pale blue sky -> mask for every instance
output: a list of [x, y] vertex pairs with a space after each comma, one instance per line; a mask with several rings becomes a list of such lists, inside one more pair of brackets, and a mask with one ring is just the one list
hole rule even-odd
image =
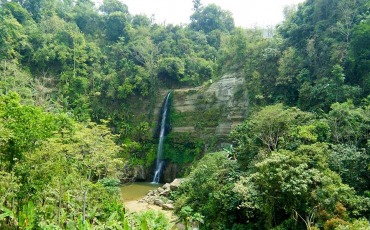
[[[203, 5], [214, 3], [220, 6], [224, 9], [232, 12], [235, 22], [237, 26], [246, 27], [263, 26], [261, 27], [275, 25], [283, 20], [283, 10], [285, 6], [303, 2], [305, 0], [202, 0]], [[192, 0], [119, 0], [127, 5], [131, 14], [145, 14], [149, 16], [155, 15], [156, 22], [160, 23], [163, 22], [175, 24], [188, 24], [190, 16], [192, 13]], [[95, 0], [98, 1], [102, 2], [102, 0]]]

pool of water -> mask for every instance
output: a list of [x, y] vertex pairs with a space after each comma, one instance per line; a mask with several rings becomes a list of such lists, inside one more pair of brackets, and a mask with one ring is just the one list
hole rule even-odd
[[161, 184], [155, 184], [148, 182], [137, 182], [133, 183], [121, 186], [121, 198], [125, 201], [130, 201], [137, 200], [145, 196], [150, 190], [154, 190], [161, 186]]

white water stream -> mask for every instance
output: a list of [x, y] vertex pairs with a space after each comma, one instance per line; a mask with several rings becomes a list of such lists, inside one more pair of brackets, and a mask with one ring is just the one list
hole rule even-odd
[[160, 181], [161, 174], [163, 167], [164, 162], [162, 158], [163, 152], [163, 146], [164, 142], [165, 134], [166, 123], [167, 113], [169, 109], [169, 100], [171, 93], [170, 91], [167, 95], [163, 108], [161, 123], [160, 128], [160, 133], [158, 146], [157, 153], [156, 166], [152, 183], [159, 183]]

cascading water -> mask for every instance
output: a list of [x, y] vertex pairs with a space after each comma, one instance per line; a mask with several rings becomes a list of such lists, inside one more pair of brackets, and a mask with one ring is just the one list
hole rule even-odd
[[166, 97], [165, 102], [163, 108], [162, 117], [160, 125], [160, 130], [158, 147], [157, 152], [156, 166], [152, 183], [159, 183], [163, 166], [164, 163], [162, 159], [163, 151], [164, 138], [166, 134], [165, 132], [166, 130], [166, 125], [167, 113], [169, 109], [169, 100], [171, 93], [172, 92], [169, 92]]

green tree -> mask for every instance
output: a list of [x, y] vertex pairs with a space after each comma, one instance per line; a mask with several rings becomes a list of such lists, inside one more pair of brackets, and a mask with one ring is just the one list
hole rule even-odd
[[36, 214], [38, 217], [38, 225], [44, 227], [50, 224], [61, 227], [64, 223], [77, 224], [80, 220], [82, 225], [86, 226], [91, 223], [93, 218], [97, 218], [104, 222], [109, 220], [109, 218], [113, 218], [117, 221], [124, 221], [120, 217], [121, 213], [116, 213], [114, 217], [109, 216], [116, 211], [123, 210], [121, 205], [118, 205], [118, 195], [117, 190], [112, 190], [112, 186], [106, 183], [95, 183], [98, 179], [119, 177], [118, 168], [122, 167], [122, 160], [116, 157], [120, 148], [113, 142], [114, 137], [104, 125], [98, 125], [91, 123], [85, 126], [76, 123], [75, 132], [63, 132], [43, 142], [35, 151], [25, 154], [25, 158], [17, 165], [16, 171], [22, 178], [22, 185], [18, 197], [26, 203], [31, 200], [36, 206]]
[[38, 22], [39, 21], [45, 16], [51, 16], [56, 13], [56, 9], [58, 5], [56, 0], [24, 0], [16, 0], [19, 4], [27, 10], [34, 20]]
[[194, 11], [197, 11], [201, 9], [202, 5], [201, 0], [193, 0], [193, 7]]
[[338, 102], [343, 102], [351, 98], [355, 98], [359, 96], [361, 89], [357, 86], [351, 86], [345, 84], [345, 77], [343, 69], [340, 65], [336, 64], [333, 67], [329, 77], [324, 77], [316, 81], [312, 84], [305, 82], [301, 86], [299, 94], [300, 94], [300, 98], [298, 103], [305, 109], [311, 108], [312, 109], [322, 109], [326, 111], [329, 110], [331, 104]]
[[304, 112], [296, 108], [286, 108], [281, 104], [275, 104], [277, 105], [267, 106], [255, 113], [241, 126], [238, 127], [232, 135], [234, 137], [237, 144], [237, 149], [249, 146], [253, 148], [257, 147], [262, 147], [269, 152], [289, 146], [289, 142], [293, 139], [292, 133], [296, 130], [298, 126], [302, 125], [308, 122], [312, 117], [311, 113]]
[[14, 2], [7, 2], [3, 5], [4, 9], [7, 9], [11, 11], [11, 13], [16, 20], [21, 24], [26, 24], [24, 23], [31, 19], [30, 15], [27, 10], [23, 8], [18, 4]]
[[25, 152], [33, 151], [37, 147], [38, 147], [41, 141], [53, 135], [53, 133], [58, 131], [64, 127], [69, 128], [68, 119], [44, 112], [41, 108], [32, 106], [21, 105], [19, 96], [15, 93], [10, 93], [5, 96], [0, 96], [0, 117], [5, 123], [4, 127], [12, 133], [11, 137], [3, 148], [4, 150], [1, 155], [1, 160], [7, 163], [8, 169], [11, 169], [17, 161], [22, 159]]
[[208, 80], [212, 80], [215, 75], [215, 64], [211, 61], [207, 61], [206, 59], [197, 57], [189, 57], [185, 59], [185, 72], [184, 76], [181, 80], [181, 82], [188, 83], [186, 84], [198, 86], [202, 84], [204, 82]]
[[348, 101], [344, 103], [335, 103], [331, 106], [331, 110], [328, 115], [328, 119], [332, 132], [332, 142], [339, 144], [348, 144], [357, 146], [361, 147], [365, 146], [368, 138], [368, 133], [370, 123], [369, 118], [369, 113], [368, 109], [356, 108], [351, 101]]
[[[14, 173], [14, 172], [9, 173], [4, 171], [0, 171], [0, 176], [1, 174], [2, 179], [0, 183], [1, 187], [0, 188], [0, 209], [3, 213], [4, 209], [8, 209], [14, 213], [15, 213], [16, 209], [16, 201], [17, 195], [19, 191], [20, 185], [19, 179]], [[0, 227], [1, 226], [2, 218], [0, 218]]]
[[151, 24], [151, 19], [146, 16], [147, 15], [139, 14], [141, 15], [137, 15], [133, 16], [132, 23], [132, 24], [134, 28], [143, 27], [149, 27]]
[[[221, 229], [230, 228], [235, 225], [240, 221], [237, 214], [238, 212], [239, 199], [233, 191], [234, 183], [239, 178], [238, 165], [236, 161], [227, 158], [227, 154], [220, 152], [205, 155], [195, 166], [185, 181], [181, 185], [175, 196], [177, 209], [175, 211], [181, 215], [193, 216], [197, 213], [204, 216], [204, 225], [200, 225], [202, 229]], [[190, 207], [191, 211], [190, 213], [183, 213], [183, 207]]]
[[20, 52], [24, 49], [27, 44], [24, 28], [13, 16], [6, 13], [7, 11], [0, 7], [0, 21], [2, 22], [0, 26], [0, 60], [20, 60]]
[[114, 42], [118, 41], [119, 37], [123, 37], [127, 42], [129, 38], [128, 35], [128, 26], [129, 22], [128, 21], [128, 17], [126, 13], [118, 11], [117, 11], [108, 15], [105, 20], [104, 23], [106, 29], [105, 31], [107, 38], [108, 41]]
[[79, 29], [84, 33], [88, 35], [102, 36], [103, 33], [104, 35], [103, 26], [103, 21], [102, 17], [99, 13], [94, 10], [94, 4], [92, 1], [86, 0], [78, 0], [76, 3], [75, 7], [73, 7], [71, 14]]
[[191, 19], [190, 28], [197, 31], [202, 31], [206, 33], [209, 33], [214, 30], [228, 31], [229, 33], [234, 27], [234, 20], [232, 16], [231, 12], [223, 10], [218, 6], [214, 4], [211, 4], [204, 7], [200, 7], [191, 15]]
[[282, 94], [282, 98], [286, 103], [291, 104], [296, 104], [298, 97], [298, 93], [297, 89], [299, 89], [300, 77], [300, 66], [302, 62], [301, 58], [297, 55], [295, 49], [289, 46], [283, 53], [279, 61], [279, 75], [276, 79], [276, 83], [278, 94]]
[[158, 81], [157, 77], [158, 71], [158, 66], [159, 52], [158, 48], [149, 37], [142, 37], [142, 34], [137, 34], [134, 41], [132, 41], [129, 45], [130, 54], [134, 59], [137, 62], [142, 66], [143, 66], [149, 81], [149, 94], [152, 98], [152, 100], [156, 98], [154, 96], [158, 89]]
[[370, 50], [366, 42], [370, 39], [369, 35], [370, 27], [369, 25], [370, 19], [367, 19], [362, 22], [353, 28], [353, 38], [351, 42], [351, 63], [353, 74], [350, 78], [350, 82], [360, 85], [363, 91], [363, 95], [365, 96], [369, 94], [370, 82], [370, 60], [369, 58]]
[[2, 60], [0, 63], [0, 73], [1, 71], [0, 80], [0, 95], [6, 95], [12, 92], [17, 92], [21, 99], [22, 103], [28, 104], [32, 104], [33, 102], [32, 98], [36, 96], [33, 93], [33, 89], [29, 87], [34, 83], [31, 74], [27, 71], [23, 70], [16, 60]]
[[185, 72], [185, 67], [183, 61], [179, 58], [174, 58], [170, 57], [172, 58], [163, 58], [159, 60], [158, 65], [158, 72], [159, 76], [166, 80], [167, 79], [170, 81], [181, 81]]
[[[240, 194], [243, 198], [243, 205], [247, 210], [247, 217], [251, 218], [254, 214], [260, 217], [259, 212], [265, 217], [259, 220], [265, 223], [265, 228], [271, 228], [280, 225], [287, 225], [291, 228], [299, 229], [304, 227], [303, 223], [308, 228], [314, 227], [315, 221], [311, 216], [317, 216], [321, 225], [335, 215], [336, 209], [338, 202], [345, 205], [350, 210], [360, 210], [362, 205], [369, 206], [369, 201], [366, 197], [364, 202], [357, 199], [364, 199], [355, 195], [355, 191], [348, 186], [342, 183], [340, 177], [335, 173], [329, 170], [326, 162], [329, 150], [326, 144], [315, 144], [313, 145], [302, 145], [295, 152], [284, 150], [274, 151], [270, 156], [255, 164], [252, 173], [241, 179], [236, 185], [234, 191]], [[302, 219], [292, 219], [295, 215], [299, 215]], [[305, 219], [305, 223], [300, 222]], [[287, 221], [291, 218], [291, 222]]]
[[339, 174], [344, 182], [354, 188], [359, 192], [362, 193], [368, 189], [370, 180], [368, 173], [368, 166], [370, 163], [370, 157], [368, 153], [363, 149], [358, 149], [354, 146], [346, 145], [333, 145], [329, 160], [329, 165], [331, 169]]
[[104, 0], [102, 5], [101, 5], [99, 9], [104, 13], [108, 15], [115, 12], [121, 12], [125, 14], [129, 14], [128, 9], [127, 5], [126, 5], [121, 2], [117, 0]]
[[[361, 52], [364, 50], [360, 48], [354, 51], [351, 45], [356, 39], [356, 28], [360, 28], [362, 24], [367, 24], [360, 21], [366, 21], [368, 6], [366, 1], [347, 1], [341, 0], [337, 1], [324, 0], [320, 1], [308, 1], [299, 5], [296, 11], [289, 14], [286, 21], [277, 29], [279, 33], [284, 39], [282, 48], [286, 51], [287, 47], [291, 47], [295, 49], [296, 58], [300, 61], [294, 69], [295, 73], [302, 76], [297, 79], [301, 81], [295, 88], [298, 88], [299, 93], [298, 100], [300, 107], [307, 110], [312, 109], [318, 110], [319, 109], [329, 110], [331, 104], [335, 102], [343, 102], [348, 99], [353, 99], [358, 98], [365, 87], [366, 81], [360, 80], [365, 74], [357, 75], [357, 69], [351, 49], [355, 52]], [[345, 80], [340, 76], [344, 74]]]

